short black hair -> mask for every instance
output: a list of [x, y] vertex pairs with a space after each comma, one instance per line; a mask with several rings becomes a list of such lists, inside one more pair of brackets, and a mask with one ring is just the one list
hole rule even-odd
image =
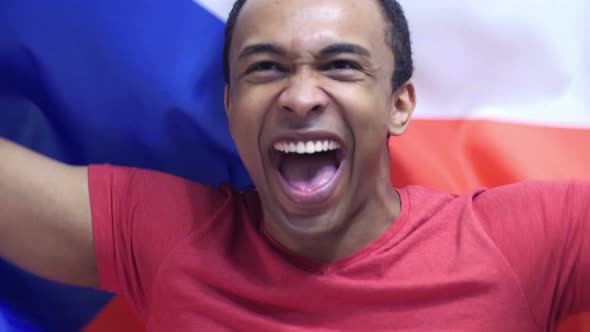
[[[395, 0], [377, 0], [381, 7], [386, 23], [386, 41], [392, 50], [395, 58], [395, 69], [391, 79], [394, 90], [398, 88], [412, 77], [414, 69], [411, 42], [410, 32], [407, 20], [401, 5]], [[230, 74], [229, 55], [233, 34], [237, 19], [243, 7], [247, 0], [237, 0], [234, 4], [227, 21], [225, 31], [225, 42], [223, 54], [223, 65], [225, 82], [229, 83]]]

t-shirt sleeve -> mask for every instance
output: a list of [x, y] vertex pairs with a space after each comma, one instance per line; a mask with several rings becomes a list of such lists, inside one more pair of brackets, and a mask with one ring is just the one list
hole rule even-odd
[[205, 223], [223, 204], [227, 197], [224, 192], [173, 176], [153, 171], [105, 165], [89, 166], [89, 186], [93, 224], [94, 244], [101, 289], [121, 294], [142, 314], [144, 309], [149, 306], [149, 296], [153, 281], [160, 266], [170, 252], [190, 234]]
[[562, 320], [573, 314], [590, 311], [590, 183], [573, 181], [560, 183], [532, 182], [502, 187], [484, 192], [474, 199], [475, 209], [479, 215], [484, 227], [495, 243], [513, 272], [531, 309], [531, 313], [543, 330], [555, 330]]

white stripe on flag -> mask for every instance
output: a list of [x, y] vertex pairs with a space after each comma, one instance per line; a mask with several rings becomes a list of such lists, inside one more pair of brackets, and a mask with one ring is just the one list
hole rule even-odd
[[193, 0], [208, 10], [219, 18], [224, 22], [225, 22], [235, 0]]
[[541, 125], [590, 128], [590, 61], [590, 41], [585, 31], [589, 30], [590, 5], [586, 1], [574, 0], [561, 3], [557, 8], [554, 1], [523, 0], [516, 2], [509, 0], [500, 0], [491, 5], [486, 2], [447, 0], [436, 1], [414, 0], [402, 0], [413, 33], [416, 65], [415, 80], [419, 101], [416, 117], [430, 119], [488, 119]]

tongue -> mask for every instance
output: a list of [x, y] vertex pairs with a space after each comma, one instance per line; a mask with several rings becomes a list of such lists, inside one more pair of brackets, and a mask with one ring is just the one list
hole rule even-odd
[[291, 154], [284, 157], [280, 170], [285, 181], [293, 188], [300, 191], [310, 193], [318, 190], [329, 182], [335, 175], [338, 168], [338, 164], [333, 153], [320, 153], [312, 155], [299, 155]]

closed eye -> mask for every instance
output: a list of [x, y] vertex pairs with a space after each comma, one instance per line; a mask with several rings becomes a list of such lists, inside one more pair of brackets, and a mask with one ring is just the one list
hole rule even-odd
[[262, 61], [254, 64], [249, 67], [246, 71], [247, 74], [257, 72], [286, 72], [285, 68], [281, 65], [275, 62], [269, 61]]
[[348, 60], [335, 60], [323, 65], [321, 69], [324, 71], [331, 71], [335, 70], [339, 71], [350, 70], [361, 70], [362, 67], [358, 64], [352, 61]]

